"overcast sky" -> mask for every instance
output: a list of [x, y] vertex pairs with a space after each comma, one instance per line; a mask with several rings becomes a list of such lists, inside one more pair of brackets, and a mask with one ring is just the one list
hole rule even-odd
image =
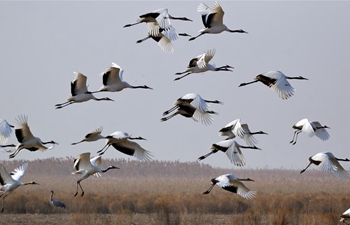
[[[85, 135], [99, 127], [104, 126], [103, 135], [107, 135], [115, 131], [124, 131], [136, 136], [143, 136], [148, 141], [137, 141], [141, 146], [152, 152], [156, 160], [179, 160], [183, 162], [192, 162], [209, 151], [212, 144], [225, 139], [218, 136], [218, 131], [232, 120], [240, 118], [242, 123], [248, 123], [252, 131], [266, 131], [269, 135], [256, 136], [260, 150], [242, 150], [247, 163], [244, 168], [276, 168], [301, 169], [308, 164], [308, 157], [322, 151], [331, 151], [338, 157], [350, 157], [349, 115], [350, 111], [348, 89], [349, 85], [350, 57], [350, 2], [333, 2], [219, 1], [225, 12], [224, 22], [230, 29], [243, 29], [250, 34], [227, 33], [204, 35], [191, 42], [182, 37], [173, 43], [175, 50], [173, 54], [165, 54], [152, 39], [137, 45], [137, 40], [147, 36], [146, 25], [142, 24], [128, 28], [122, 28], [126, 24], [136, 22], [139, 15], [161, 8], [168, 8], [171, 15], [188, 17], [194, 22], [172, 21], [176, 31], [196, 35], [203, 27], [200, 15], [196, 10], [200, 1], [156, 2], [139, 1], [76, 2], [8, 2], [0, 2], [0, 71], [1, 111], [0, 116], [13, 124], [20, 113], [28, 115], [28, 122], [33, 134], [45, 141], [52, 140], [61, 143], [51, 151], [37, 152], [21, 151], [14, 159], [30, 159], [73, 156], [89, 151], [94, 155], [106, 144], [103, 140], [73, 146], [69, 144], [81, 140]], [[96, 97], [110, 97], [116, 102], [102, 102], [92, 101], [76, 104], [56, 111], [54, 105], [65, 101], [70, 95], [70, 83], [74, 78], [73, 70], [88, 76], [89, 91], [98, 90], [102, 84], [101, 74], [113, 61], [124, 69], [124, 79], [133, 85], [148, 85], [155, 90], [130, 89], [115, 93], [97, 93]], [[171, 108], [177, 98], [192, 92], [199, 93], [204, 99], [224, 101], [224, 105], [211, 104], [211, 109], [220, 112], [209, 127], [179, 115], [166, 122], [159, 122], [163, 112]], [[261, 83], [238, 88], [239, 83], [251, 81], [257, 75], [271, 70], [280, 70], [288, 76], [305, 76], [309, 81], [291, 80], [291, 84], [296, 90], [295, 95], [286, 101]], [[175, 73], [185, 70], [191, 58], [213, 48], [217, 51], [211, 62], [219, 66], [228, 64], [235, 67], [234, 72], [207, 72], [203, 74], [193, 74], [179, 81], [174, 81]], [[298, 143], [293, 147], [289, 142], [293, 136], [293, 124], [304, 118], [318, 121], [330, 127], [330, 140], [322, 141], [316, 137], [310, 138], [303, 133], [299, 135]], [[219, 152], [202, 161], [211, 165], [236, 169], [224, 153]], [[129, 158], [111, 147], [103, 156], [110, 158]], [[8, 153], [1, 153], [0, 159], [8, 159]], [[13, 135], [7, 143], [18, 143]], [[205, 1], [210, 7], [214, 1]], [[343, 163], [348, 170], [350, 165]], [[246, 144], [238, 139], [239, 144]]]

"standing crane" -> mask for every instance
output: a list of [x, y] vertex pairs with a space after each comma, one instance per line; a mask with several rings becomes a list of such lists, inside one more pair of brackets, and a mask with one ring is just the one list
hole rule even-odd
[[51, 194], [50, 199], [51, 204], [56, 207], [66, 208], [66, 206], [63, 202], [53, 199], [54, 192], [55, 191], [51, 190]]

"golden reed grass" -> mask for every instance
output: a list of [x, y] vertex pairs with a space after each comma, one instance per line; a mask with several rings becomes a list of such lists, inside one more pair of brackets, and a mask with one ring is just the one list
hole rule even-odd
[[[337, 224], [340, 216], [350, 205], [350, 181], [341, 180], [319, 171], [311, 170], [301, 174], [294, 170], [248, 169], [228, 169], [214, 168], [206, 164], [157, 161], [151, 162], [141, 162], [130, 160], [121, 160], [104, 159], [103, 166], [114, 165], [120, 167], [120, 170], [110, 171], [99, 178], [91, 177], [81, 182], [85, 192], [84, 196], [73, 197], [76, 189], [76, 180], [80, 177], [69, 174], [74, 170], [71, 158], [37, 160], [29, 162], [27, 173], [21, 180], [25, 181], [34, 180], [41, 185], [20, 187], [6, 198], [4, 214], [0, 223], [11, 224], [7, 219], [6, 214], [15, 214], [19, 219], [21, 214], [48, 215], [62, 215], [54, 221], [66, 220], [65, 224], [137, 224], [137, 215], [143, 215], [139, 224], [165, 224], [267, 224], [271, 225], [294, 224]], [[210, 185], [210, 179], [226, 173], [233, 173], [237, 176], [244, 178], [248, 177], [256, 180], [246, 184], [249, 188], [258, 192], [256, 198], [249, 200], [215, 187], [211, 194], [207, 195], [202, 194]], [[54, 198], [63, 201], [67, 205], [67, 209], [59, 209], [52, 206], [49, 201], [50, 190], [55, 190]], [[20, 165], [23, 161], [2, 161], [1, 163], [10, 171]]]

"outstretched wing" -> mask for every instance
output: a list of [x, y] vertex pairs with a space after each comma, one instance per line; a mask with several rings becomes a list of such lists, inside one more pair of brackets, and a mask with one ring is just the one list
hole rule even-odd
[[28, 164], [29, 163], [25, 163], [23, 164], [17, 168], [12, 172], [11, 172], [10, 176], [11, 174], [12, 179], [19, 181], [23, 176], [26, 172], [26, 171]]

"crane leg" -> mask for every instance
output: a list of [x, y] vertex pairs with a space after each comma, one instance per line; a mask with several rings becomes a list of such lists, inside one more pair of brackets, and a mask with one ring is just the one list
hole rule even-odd
[[4, 211], [4, 200], [7, 196], [7, 193], [2, 199], [2, 206], [1, 213], [5, 212]]
[[199, 161], [205, 159], [206, 158], [214, 152], [210, 152], [198, 158]]
[[178, 114], [178, 111], [176, 111], [176, 112], [171, 115], [170, 115], [167, 117], [165, 117], [161, 118], [161, 122], [162, 122], [166, 121], [170, 119]]
[[194, 40], [200, 36], [206, 33], [202, 33], [194, 37], [192, 37], [188, 40], [190, 41]]
[[174, 81], [180, 80], [181, 79], [191, 74], [192, 73], [188, 73], [180, 77], [175, 78]]
[[295, 138], [295, 136], [298, 131], [299, 130], [295, 130], [293, 136], [292, 141], [291, 139], [290, 143], [293, 143]]
[[82, 192], [81, 197], [84, 195], [84, 191], [80, 183], [81, 181], [82, 180], [78, 180], [77, 183], [76, 193], [75, 193], [74, 197], [76, 197], [78, 193], [78, 187], [79, 185]]
[[56, 109], [60, 109], [69, 105], [73, 104], [75, 102], [73, 101], [68, 101], [70, 102], [66, 102], [61, 104], [56, 104], [55, 107], [56, 105]]
[[297, 132], [295, 138], [294, 143], [293, 141], [293, 145], [295, 145], [297, 141], [298, 134], [302, 132], [301, 130]]
[[204, 194], [209, 194], [215, 185], [216, 184], [212, 184], [212, 186], [206, 191], [202, 193]]
[[100, 154], [98, 155], [103, 155], [108, 149], [110, 146], [111, 145], [107, 144], [103, 147], [104, 148], [97, 152], [98, 153]]
[[310, 162], [306, 168], [302, 170], [301, 170], [300, 174], [306, 171], [306, 169], [313, 163]]
[[164, 116], [170, 113], [175, 110], [180, 106], [176, 105], [175, 106], [168, 110], [163, 113], [163, 117]]
[[12, 154], [8, 157], [10, 158], [13, 158], [18, 154], [21, 149], [16, 149], [16, 151]]

